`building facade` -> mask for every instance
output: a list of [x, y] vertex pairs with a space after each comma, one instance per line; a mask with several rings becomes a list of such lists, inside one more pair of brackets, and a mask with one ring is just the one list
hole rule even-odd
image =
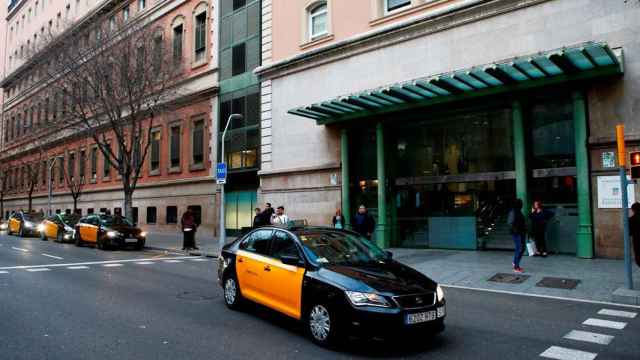
[[[31, 195], [32, 209], [46, 211], [48, 202], [47, 166], [54, 159], [52, 171], [52, 209], [56, 212], [70, 212], [73, 208], [73, 200], [63, 173], [79, 177], [83, 184], [77, 207], [82, 214], [102, 212], [123, 213], [122, 184], [116, 170], [103, 156], [91, 138], [73, 133], [62, 133], [48, 125], [57, 112], [49, 110], [49, 100], [40, 96], [42, 81], [39, 77], [37, 45], [42, 42], [46, 33], [73, 31], [88, 23], [103, 23], [108, 30], [114, 31], [130, 22], [149, 22], [177, 60], [181, 59], [183, 71], [180, 94], [173, 109], [155, 118], [149, 149], [134, 196], [132, 216], [137, 223], [148, 231], [177, 231], [181, 215], [190, 207], [200, 219], [202, 233], [212, 235], [217, 227], [217, 189], [212, 168], [217, 156], [218, 100], [218, 2], [213, 0], [146, 0], [124, 1], [101, 0], [75, 1], [16, 0], [10, 2], [7, 16], [3, 16], [2, 31], [7, 37], [3, 52], [5, 64], [2, 85], [2, 141], [0, 151], [0, 161], [6, 170], [8, 187], [4, 196], [4, 218], [11, 212], [28, 208], [30, 187], [25, 180], [25, 175], [36, 171], [38, 178]], [[33, 145], [37, 140], [42, 151], [35, 151]]]
[[[548, 229], [549, 250], [584, 257], [622, 257], [622, 226], [615, 182], [615, 124], [625, 124], [628, 149], [640, 146], [639, 101], [640, 75], [639, 2], [616, 0], [405, 0], [301, 1], [265, 0], [262, 4], [262, 66], [256, 70], [261, 82], [261, 159], [259, 200], [285, 205], [291, 218], [304, 218], [315, 224], [328, 224], [338, 208], [348, 217], [363, 203], [377, 219], [376, 241], [383, 246], [471, 249], [510, 248], [511, 244], [505, 217], [514, 198], [524, 199], [526, 212], [534, 200], [542, 201], [556, 214]], [[636, 185], [631, 196], [640, 196]]]

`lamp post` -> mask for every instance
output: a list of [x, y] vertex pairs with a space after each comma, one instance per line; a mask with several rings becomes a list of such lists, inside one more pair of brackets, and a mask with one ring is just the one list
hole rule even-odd
[[[223, 182], [220, 186], [220, 220], [219, 228], [220, 226], [219, 237], [219, 248], [220, 254], [222, 254], [222, 250], [226, 242], [225, 217], [225, 185]], [[229, 117], [222, 134], [221, 143], [221, 155], [220, 160], [223, 164], [225, 161], [225, 140], [227, 131], [229, 127], [233, 120], [242, 120], [243, 116], [240, 114], [231, 114]]]
[[52, 215], [52, 181], [51, 176], [52, 178], [52, 171], [53, 167], [56, 163], [57, 157], [54, 156], [50, 162], [48, 166], [48, 170], [47, 174], [48, 180], [47, 179], [48, 193], [48, 208], [47, 212], [48, 216]]

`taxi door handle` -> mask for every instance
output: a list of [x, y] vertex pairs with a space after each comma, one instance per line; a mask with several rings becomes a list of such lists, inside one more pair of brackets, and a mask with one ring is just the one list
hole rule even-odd
[[270, 272], [271, 270], [271, 269], [269, 265], [265, 265], [264, 267], [264, 271]]
[[243, 258], [238, 258], [238, 262], [240, 263], [244, 262]]

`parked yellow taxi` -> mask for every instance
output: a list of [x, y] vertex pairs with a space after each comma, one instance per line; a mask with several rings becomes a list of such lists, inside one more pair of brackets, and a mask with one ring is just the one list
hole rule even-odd
[[135, 249], [140, 250], [144, 247], [146, 239], [146, 233], [132, 223], [127, 218], [117, 215], [93, 214], [88, 216], [81, 218], [75, 226], [74, 241], [77, 246], [81, 246], [87, 243], [94, 244], [98, 248], [104, 250], [110, 249], [114, 247], [122, 248], [128, 245], [133, 245]]
[[8, 222], [8, 228], [7, 230], [9, 235], [16, 234], [21, 237], [38, 235], [37, 227], [43, 219], [43, 214], [39, 213], [15, 212], [17, 213], [12, 214]]
[[38, 231], [40, 234], [40, 238], [45, 241], [49, 239], [53, 239], [57, 242], [64, 242], [73, 241], [74, 228], [81, 216], [74, 214], [56, 214], [46, 218], [38, 227]]

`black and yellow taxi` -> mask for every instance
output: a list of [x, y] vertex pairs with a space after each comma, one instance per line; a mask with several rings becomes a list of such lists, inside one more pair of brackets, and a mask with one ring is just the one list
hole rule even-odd
[[370, 241], [353, 232], [321, 227], [300, 226], [284, 228], [278, 227], [259, 227], [224, 247], [218, 271], [219, 282], [223, 290], [225, 304], [234, 310], [247, 300], [263, 305], [302, 322], [314, 342], [324, 346], [339, 342], [350, 336], [374, 338], [387, 338], [399, 334], [434, 334], [444, 330], [444, 319], [446, 314], [444, 292], [438, 284], [423, 274], [394, 260], [391, 253], [383, 250]]
[[122, 248], [131, 245], [138, 250], [144, 248], [147, 233], [143, 231], [126, 218], [118, 215], [102, 214], [93, 214], [88, 216], [81, 218], [75, 226], [74, 241], [77, 246], [81, 246], [85, 244], [93, 244], [98, 248], [104, 250], [115, 248]]
[[78, 222], [81, 216], [76, 214], [55, 214], [44, 219], [38, 227], [38, 231], [42, 240], [54, 239], [57, 242], [64, 242], [73, 241], [74, 229], [75, 226]]
[[34, 213], [24, 212], [16, 212], [11, 215], [8, 221], [7, 227], [7, 231], [9, 235], [16, 234], [21, 237], [32, 236], [38, 235], [37, 227], [42, 221], [45, 216], [41, 213]]

